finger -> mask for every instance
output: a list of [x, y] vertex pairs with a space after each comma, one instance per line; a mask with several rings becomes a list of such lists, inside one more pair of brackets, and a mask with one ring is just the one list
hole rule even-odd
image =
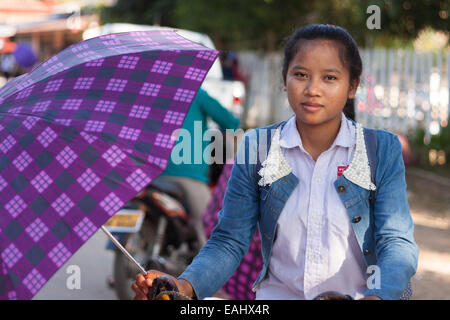
[[133, 283], [132, 288], [134, 288], [134, 287], [141, 292], [141, 293], [146, 295], [148, 292], [148, 287], [145, 280], [143, 281], [137, 282], [137, 281]]
[[161, 272], [156, 270], [150, 270], [143, 276], [147, 279], [153, 279], [161, 276], [165, 274]]
[[[145, 277], [141, 274], [140, 274], [136, 276], [136, 280], [135, 283], [142, 288], [146, 288], [148, 285], [148, 283]], [[151, 280], [150, 282], [150, 287], [151, 285]]]
[[145, 281], [145, 275], [141, 274], [137, 274], [135, 279], [137, 283], [139, 283]]
[[145, 281], [147, 286], [150, 287], [152, 286], [153, 280], [165, 274], [161, 272], [156, 270], [149, 270], [144, 276]]
[[148, 300], [147, 296], [142, 294], [136, 294], [134, 298], [134, 300]]
[[135, 283], [133, 283], [131, 287], [132, 287], [132, 289], [135, 293], [136, 295], [134, 299], [137, 300], [143, 300], [147, 299], [147, 294]]
[[135, 300], [148, 300], [147, 296], [145, 295], [140, 294], [136, 294], [136, 296], [132, 299]]
[[131, 285], [132, 290], [135, 291], [136, 294], [140, 294], [143, 293], [142, 287], [140, 286], [135, 282]]
[[145, 282], [146, 287], [152, 287], [153, 281], [153, 279], [146, 279]]

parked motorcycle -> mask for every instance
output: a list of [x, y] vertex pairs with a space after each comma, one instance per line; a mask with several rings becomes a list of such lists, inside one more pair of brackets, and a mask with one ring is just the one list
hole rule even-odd
[[[174, 276], [180, 275], [190, 263], [200, 249], [197, 236], [189, 216], [187, 207], [184, 202], [185, 197], [182, 189], [176, 182], [159, 177], [131, 200], [104, 225], [141, 266], [146, 270], [156, 269]], [[134, 281], [137, 273], [142, 272], [109, 240], [107, 248], [115, 251], [113, 279], [114, 287], [118, 298], [122, 300], [129, 300], [134, 297], [134, 293], [131, 289], [131, 285]]]

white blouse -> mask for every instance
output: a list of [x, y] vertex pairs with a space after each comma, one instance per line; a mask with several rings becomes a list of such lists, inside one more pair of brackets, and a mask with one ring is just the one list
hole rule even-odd
[[355, 127], [342, 113], [340, 130], [333, 144], [314, 161], [307, 151], [303, 148], [301, 139], [296, 127], [295, 116], [288, 121], [281, 132], [279, 130], [273, 137], [268, 157], [262, 165], [260, 185], [269, 184], [292, 171], [300, 181], [287, 201], [279, 217], [276, 237], [273, 247], [267, 276], [258, 287], [255, 299], [311, 299], [322, 292], [332, 290], [351, 295], [355, 299], [363, 297], [366, 289], [366, 263], [353, 231], [350, 220], [334, 186], [334, 181], [342, 174], [351, 181], [367, 189], [376, 189], [371, 182], [362, 128], [359, 124]]

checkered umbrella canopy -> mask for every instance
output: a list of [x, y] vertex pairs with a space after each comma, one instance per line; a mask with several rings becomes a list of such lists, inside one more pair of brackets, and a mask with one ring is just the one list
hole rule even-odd
[[13, 80], [0, 89], [0, 299], [31, 299], [54, 273], [116, 212], [131, 198], [164, 170], [175, 141], [171, 133], [181, 126], [191, 102], [218, 53], [185, 39], [172, 30], [111, 34], [84, 41], [67, 48], [40, 65], [29, 73]]

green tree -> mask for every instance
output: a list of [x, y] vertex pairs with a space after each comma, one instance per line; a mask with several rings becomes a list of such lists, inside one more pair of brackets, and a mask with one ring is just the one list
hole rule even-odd
[[213, 38], [220, 44], [227, 44], [233, 42], [238, 46], [254, 48], [262, 48], [270, 51], [275, 50], [281, 41], [297, 26], [302, 24], [308, 14], [314, 10], [312, 5], [303, 1], [293, 0], [250, 0], [246, 1], [234, 0], [217, 0], [213, 1], [203, 0], [183, 0], [178, 3], [175, 13], [176, 23], [180, 26], [210, 33]]
[[109, 7], [102, 7], [100, 11], [100, 16], [103, 23], [121, 22], [141, 24], [152, 25], [172, 25], [174, 22], [173, 17], [177, 2], [177, 0], [117, 0], [116, 5]]
[[[157, 24], [187, 29], [207, 33], [212, 37], [219, 49], [262, 49], [270, 51], [279, 49], [285, 38], [297, 27], [312, 23], [325, 23], [343, 26], [352, 34], [360, 46], [387, 45], [401, 45], [414, 39], [422, 29], [429, 26], [437, 30], [449, 31], [450, 23], [450, 5], [448, 0], [339, 0], [317, 1], [282, 0], [118, 0], [115, 6], [102, 10], [102, 21], [115, 22], [119, 21], [146, 24]], [[368, 16], [367, 9], [370, 5], [377, 5], [381, 12], [381, 29], [370, 30], [365, 26]]]

